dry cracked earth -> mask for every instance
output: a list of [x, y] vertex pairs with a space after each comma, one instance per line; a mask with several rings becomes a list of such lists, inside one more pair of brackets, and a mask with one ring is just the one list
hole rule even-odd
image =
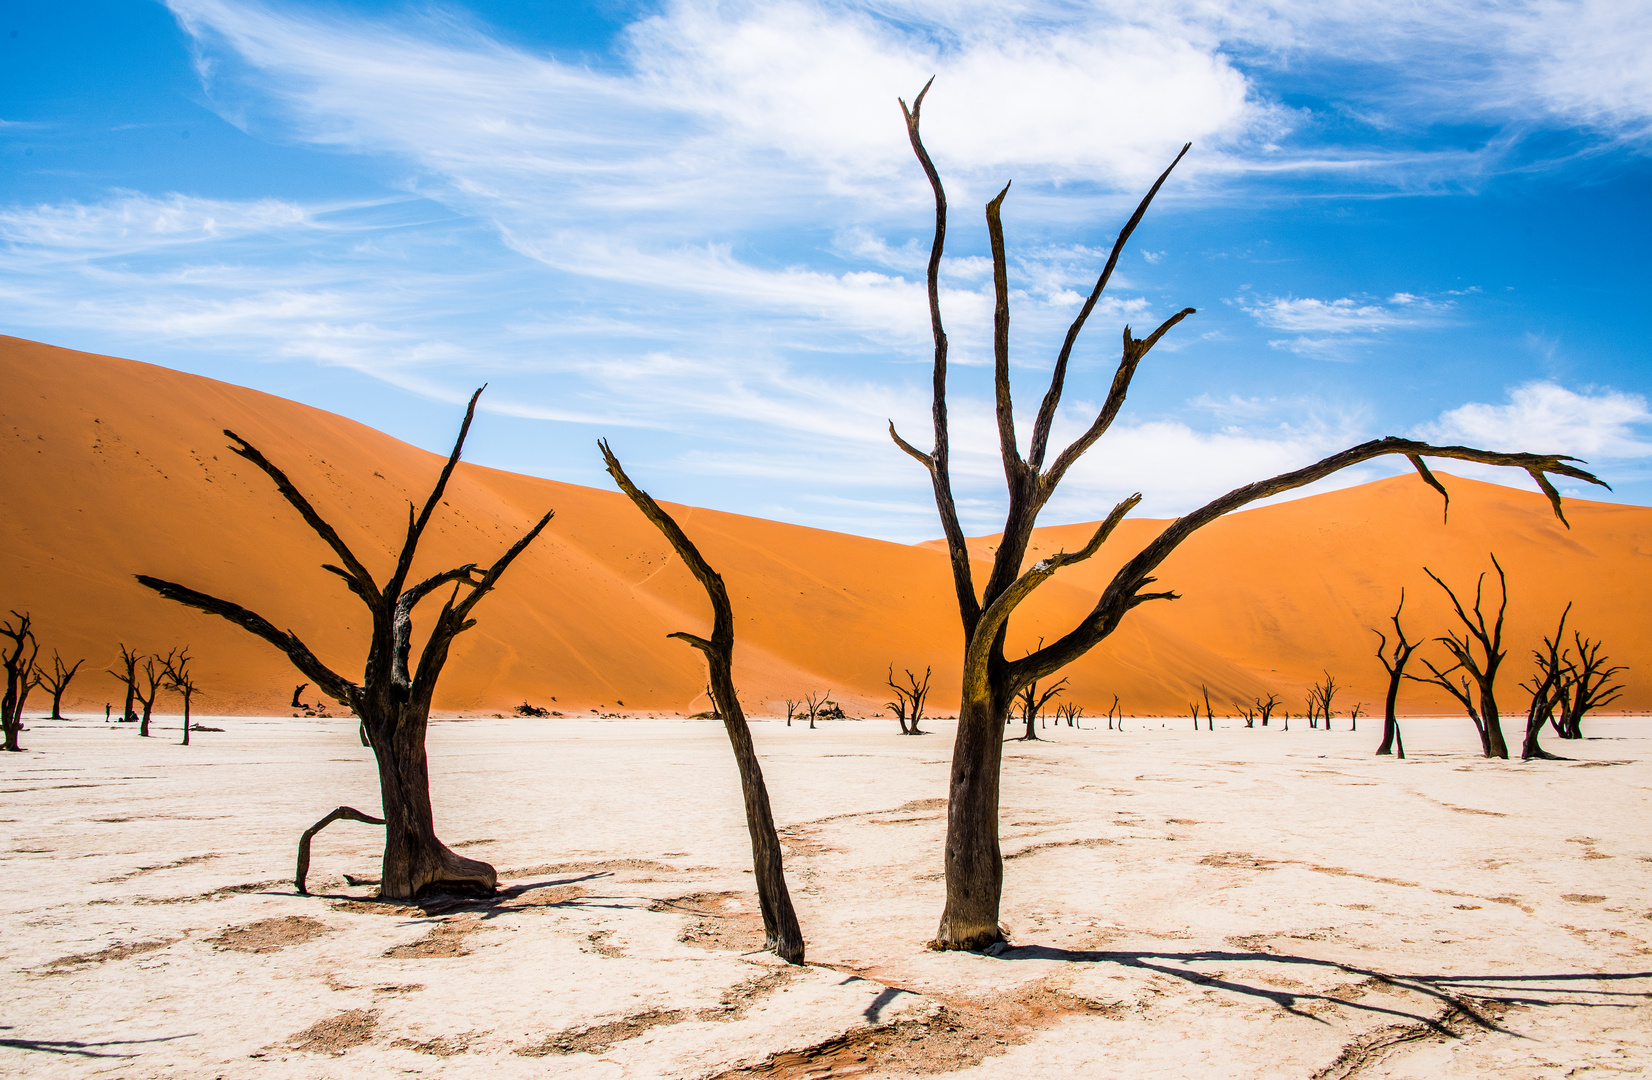
[[187, 748], [103, 723], [31, 721], [23, 753], [0, 760], [6, 845], [0, 857], [0, 1074], [39, 1077], [339, 1077], [369, 1075], [652, 1077], [1127, 1076], [1352, 1078], [1629, 1076], [1652, 1068], [1652, 720], [1599, 719], [1590, 740], [1557, 748], [1574, 760], [1526, 765], [1477, 759], [1465, 720], [1413, 721], [1407, 762], [1372, 758], [1374, 733], [1229, 729], [1198, 733], [1131, 718], [1125, 732], [1047, 728], [1045, 741], [1007, 745], [1002, 822], [1008, 945], [987, 956], [926, 950], [939, 910], [949, 728], [907, 739], [880, 721], [830, 723], [819, 730], [755, 724], [810, 959], [798, 968], [764, 954], [736, 777], [719, 724], [693, 721], [487, 719], [434, 725], [430, 738], [438, 828], [456, 849], [500, 868], [498, 894], [393, 904], [374, 899], [377, 830], [341, 821], [318, 836], [306, 897], [290, 881], [297, 834], [337, 804], [376, 807], [371, 764], [347, 720], [224, 718]]

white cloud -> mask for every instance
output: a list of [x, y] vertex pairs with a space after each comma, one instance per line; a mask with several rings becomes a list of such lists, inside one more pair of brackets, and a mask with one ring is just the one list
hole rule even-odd
[[1510, 389], [1508, 404], [1469, 403], [1442, 414], [1436, 421], [1417, 428], [1417, 436], [1439, 444], [1458, 443], [1507, 452], [1561, 453], [1589, 460], [1644, 458], [1652, 455], [1652, 413], [1644, 396], [1588, 387], [1581, 393], [1547, 381], [1533, 381]]
[[135, 192], [119, 192], [111, 199], [91, 205], [72, 202], [0, 209], [0, 240], [71, 258], [111, 255], [174, 245], [196, 244], [258, 233], [271, 233], [314, 224], [311, 212], [294, 203], [275, 199], [232, 201], [188, 197], [177, 194], [155, 197]]
[[1401, 291], [1384, 301], [1372, 298], [1323, 300], [1315, 298], [1284, 297], [1240, 299], [1237, 304], [1265, 328], [1297, 333], [1299, 337], [1269, 341], [1271, 346], [1322, 359], [1346, 359], [1352, 346], [1365, 345], [1391, 330], [1437, 324], [1453, 306], [1453, 301], [1438, 301]]

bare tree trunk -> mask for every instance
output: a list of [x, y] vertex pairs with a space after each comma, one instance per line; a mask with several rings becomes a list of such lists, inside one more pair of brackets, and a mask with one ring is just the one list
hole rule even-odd
[[946, 903], [933, 948], [978, 950], [1004, 939], [999, 920], [1003, 867], [998, 831], [1002, 750], [1002, 718], [1008, 706], [984, 697], [970, 697], [961, 703], [952, 761], [945, 851]]
[[[789, 963], [802, 965], [805, 955], [805, 944], [787, 888], [783, 868], [783, 857], [762, 772], [732, 678], [732, 653], [735, 641], [733, 612], [724, 582], [674, 520], [657, 502], [632, 482], [606, 442], [599, 442], [609, 474], [649, 521], [658, 528], [704, 588], [713, 608], [713, 631], [710, 640], [682, 632], [669, 634], [700, 650], [705, 657], [712, 694], [725, 725], [740, 777], [767, 947]], [[811, 729], [820, 704], [829, 699], [829, 691], [819, 700], [809, 694]]]
[[410, 702], [386, 717], [362, 718], [369, 721], [369, 735], [377, 761], [386, 834], [381, 867], [380, 895], [385, 899], [412, 900], [428, 889], [490, 892], [496, 887], [496, 872], [490, 864], [457, 855], [438, 838], [434, 829], [425, 741], [429, 707]]

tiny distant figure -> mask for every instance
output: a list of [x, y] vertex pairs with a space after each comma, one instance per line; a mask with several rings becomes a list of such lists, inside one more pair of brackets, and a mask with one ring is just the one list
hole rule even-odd
[[105, 717], [106, 723], [110, 722], [112, 711], [112, 703], [106, 702], [106, 715]]

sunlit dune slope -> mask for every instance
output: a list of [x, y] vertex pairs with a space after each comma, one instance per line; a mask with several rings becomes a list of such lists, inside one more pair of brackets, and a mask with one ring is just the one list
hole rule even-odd
[[[375, 573], [386, 574], [405, 529], [408, 500], [423, 501], [441, 459], [349, 420], [279, 398], [145, 364], [0, 337], [0, 516], [0, 607], [31, 611], [45, 651], [89, 659], [69, 698], [73, 709], [98, 708], [116, 698], [116, 642], [150, 652], [191, 645], [204, 711], [280, 712], [300, 678], [277, 651], [226, 622], [159, 599], [132, 579], [144, 572], [240, 602], [294, 632], [341, 674], [358, 679], [365, 646], [364, 609], [321, 564], [333, 556], [253, 466], [229, 452], [221, 429], [232, 428], [281, 466]], [[1300, 690], [1327, 667], [1350, 687], [1338, 705], [1378, 701], [1380, 677], [1370, 633], [1408, 586], [1407, 627], [1418, 637], [1445, 629], [1444, 608], [1420, 565], [1467, 583], [1495, 549], [1511, 574], [1509, 689], [1526, 671], [1525, 654], [1571, 598], [1575, 623], [1632, 668], [1627, 708], [1652, 706], [1638, 676], [1652, 661], [1645, 631], [1652, 510], [1569, 501], [1570, 533], [1553, 520], [1539, 496], [1455, 479], [1450, 525], [1441, 525], [1439, 498], [1413, 479], [1399, 479], [1244, 513], [1210, 527], [1167, 564], [1160, 578], [1185, 598], [1140, 608], [1115, 636], [1070, 670], [1072, 698], [1097, 713], [1118, 695], [1127, 714], [1176, 714], [1204, 684], [1217, 708], [1273, 690], [1300, 712]], [[709, 630], [709, 607], [697, 585], [623, 495], [461, 464], [418, 557], [415, 576], [494, 557], [548, 508], [557, 517], [477, 610], [480, 625], [459, 639], [437, 697], [439, 710], [500, 711], [524, 700], [571, 713], [593, 710], [697, 711], [707, 706], [699, 655], [666, 633]], [[784, 700], [828, 690], [853, 713], [870, 714], [886, 699], [885, 667], [935, 668], [935, 708], [955, 709], [960, 636], [944, 554], [928, 545], [912, 547], [700, 509], [669, 507], [728, 582], [738, 621], [737, 682], [752, 714], [784, 713]], [[1051, 580], [1028, 605], [1012, 649], [1063, 633], [1093, 602], [1098, 583], [1162, 523], [1128, 521], [1100, 556]], [[1084, 542], [1081, 525], [1041, 529], [1037, 554]], [[1404, 705], [1418, 712], [1440, 701], [1413, 687]]]

